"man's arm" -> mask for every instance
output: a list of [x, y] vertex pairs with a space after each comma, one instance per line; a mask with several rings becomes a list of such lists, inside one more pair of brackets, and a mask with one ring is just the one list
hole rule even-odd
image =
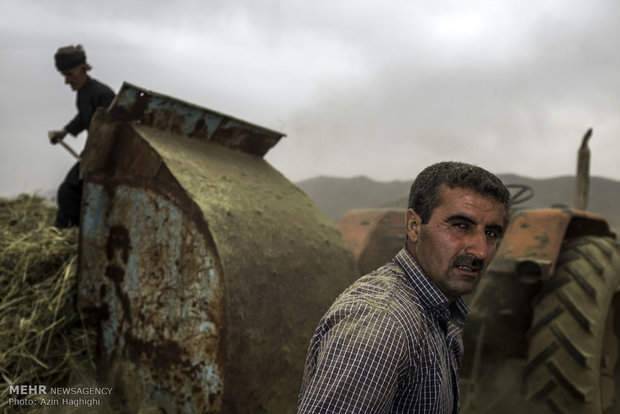
[[82, 121], [80, 117], [80, 113], [78, 112], [75, 116], [63, 129], [66, 133], [70, 133], [71, 135], [76, 136], [81, 132], [86, 129], [86, 125]]
[[90, 122], [95, 111], [99, 107], [108, 107], [112, 102], [115, 96], [114, 92], [105, 85], [97, 83], [86, 92], [88, 104], [81, 104], [78, 108], [78, 113], [63, 129], [75, 137], [81, 132], [88, 129]]
[[311, 345], [298, 403], [298, 413], [384, 413], [389, 411], [397, 389], [397, 380], [406, 359], [406, 345], [402, 328], [390, 313], [362, 304], [357, 304], [352, 312], [344, 311], [345, 315], [333, 314], [317, 332]]

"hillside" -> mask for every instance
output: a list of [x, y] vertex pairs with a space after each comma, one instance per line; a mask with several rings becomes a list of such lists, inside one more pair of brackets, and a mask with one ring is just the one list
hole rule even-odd
[[[347, 211], [354, 208], [391, 207], [406, 208], [409, 189], [411, 182], [405, 181], [378, 182], [363, 176], [350, 178], [341, 178], [321, 176], [296, 183], [317, 205], [326, 217], [335, 222]], [[548, 207], [554, 205], [563, 205], [570, 206], [573, 200], [574, 182], [574, 177], [568, 176], [545, 179], [535, 179], [509, 174], [499, 174], [500, 178], [507, 184], [524, 184], [533, 188], [534, 198], [518, 207]], [[618, 233], [620, 229], [620, 182], [605, 178], [597, 177], [592, 177], [590, 184], [590, 201], [587, 211], [601, 215], [607, 218], [612, 228]]]
[[294, 183], [312, 199], [323, 214], [331, 221], [336, 221], [347, 211], [353, 208], [374, 207], [399, 199], [408, 193], [411, 183], [403, 181], [381, 182], [374, 181], [364, 176], [349, 178], [342, 178], [322, 176]]

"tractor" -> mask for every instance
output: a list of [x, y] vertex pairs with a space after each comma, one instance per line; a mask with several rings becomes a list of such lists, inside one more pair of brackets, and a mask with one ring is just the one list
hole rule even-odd
[[[511, 184], [511, 219], [496, 255], [474, 292], [465, 298], [471, 309], [464, 335], [465, 354], [460, 380], [461, 413], [588, 413], [597, 414], [620, 413], [620, 248], [606, 219], [586, 212], [589, 177], [589, 143], [591, 128], [583, 138], [579, 151], [574, 208], [563, 207], [521, 210], [516, 206], [534, 195], [530, 187]], [[392, 209], [366, 210], [351, 210], [343, 216], [337, 225], [357, 259], [359, 271], [364, 273], [385, 263], [404, 245], [404, 211]]]

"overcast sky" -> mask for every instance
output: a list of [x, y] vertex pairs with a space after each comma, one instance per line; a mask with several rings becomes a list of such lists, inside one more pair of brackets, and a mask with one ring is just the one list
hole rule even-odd
[[[620, 1], [461, 1], [457, 2], [393, 1], [106, 1], [0, 0], [0, 196], [55, 189], [74, 162], [66, 151], [47, 142], [47, 130], [62, 128], [75, 114], [75, 96], [52, 65], [57, 47], [81, 43], [93, 68], [91, 75], [117, 91], [125, 81], [288, 134], [265, 158], [293, 182], [320, 175], [349, 177], [363, 175], [379, 181], [410, 180], [426, 165], [443, 160], [457, 160], [475, 163], [497, 173], [514, 173], [531, 177], [551, 177], [575, 174], [576, 150], [585, 131], [593, 126], [591, 174], [620, 180]], [[86, 133], [65, 139], [78, 150], [83, 147]]]

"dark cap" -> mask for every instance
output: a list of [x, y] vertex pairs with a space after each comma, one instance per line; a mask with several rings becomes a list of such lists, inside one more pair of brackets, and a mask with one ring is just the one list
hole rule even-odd
[[59, 48], [54, 56], [56, 68], [60, 71], [67, 70], [80, 65], [86, 63], [86, 55], [81, 45], [75, 46], [68, 46]]

